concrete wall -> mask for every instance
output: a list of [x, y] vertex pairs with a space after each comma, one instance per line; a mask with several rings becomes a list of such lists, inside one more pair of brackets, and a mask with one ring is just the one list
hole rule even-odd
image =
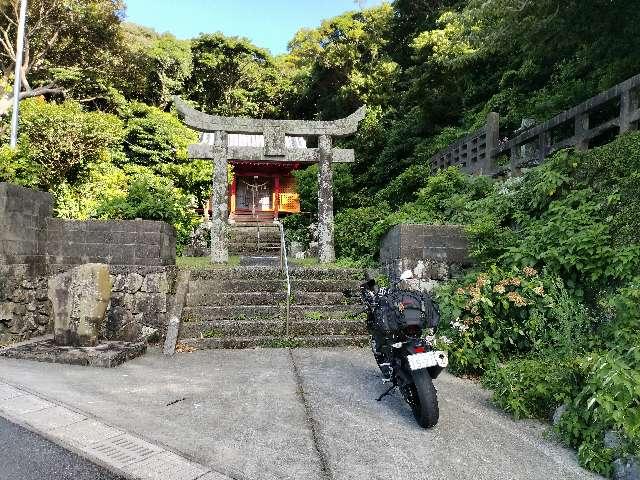
[[380, 261], [383, 269], [391, 279], [397, 279], [404, 270], [412, 270], [417, 280], [443, 280], [449, 278], [456, 268], [471, 264], [468, 255], [468, 243], [463, 226], [451, 225], [403, 224], [395, 227], [383, 237], [380, 247]]
[[53, 201], [50, 194], [31, 190], [6, 183], [0, 183], [0, 264], [29, 265], [34, 273], [44, 273], [46, 261], [46, 219], [52, 215], [53, 207]]
[[158, 328], [161, 334], [166, 322], [167, 305], [175, 287], [176, 236], [173, 227], [163, 222], [135, 220], [131, 221], [80, 221], [52, 218], [53, 202], [51, 195], [5, 183], [0, 183], [0, 344], [25, 339], [51, 331], [51, 305], [47, 297], [47, 283], [49, 277], [85, 263], [108, 263], [113, 282], [112, 300], [108, 312], [107, 326], [104, 336], [111, 339], [135, 340], [144, 327]]
[[47, 232], [46, 253], [48, 263], [53, 266], [64, 266], [91, 263], [100, 263], [115, 265], [165, 266], [175, 264], [175, 246], [176, 238], [173, 227], [163, 222], [138, 220], [134, 221], [79, 221], [51, 218], [47, 220]]

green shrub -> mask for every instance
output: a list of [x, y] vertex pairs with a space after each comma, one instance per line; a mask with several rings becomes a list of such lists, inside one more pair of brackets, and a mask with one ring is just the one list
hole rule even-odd
[[513, 359], [490, 369], [483, 375], [482, 380], [483, 385], [493, 390], [493, 400], [495, 404], [511, 414], [516, 418], [531, 418], [548, 419], [555, 408], [573, 398], [577, 391], [582, 379], [582, 373], [579, 362], [571, 358], [565, 358], [550, 355], [530, 358]]
[[[570, 404], [559, 425], [559, 430], [564, 440], [577, 449], [581, 463], [588, 468], [606, 475], [611, 474], [611, 460], [616, 457], [640, 454], [640, 332], [637, 328], [640, 324], [640, 280], [636, 279], [632, 284], [613, 297], [609, 303], [614, 315], [609, 324], [602, 329], [603, 334], [609, 335], [604, 349], [589, 356], [586, 361], [589, 368], [588, 373], [580, 391]], [[605, 448], [603, 441], [606, 431], [613, 431], [617, 433], [621, 441], [620, 447], [615, 451]]]
[[123, 133], [121, 121], [113, 115], [100, 112], [85, 112], [79, 103], [70, 100], [60, 104], [51, 103], [38, 99], [28, 99], [20, 103], [21, 114], [20, 135], [17, 151], [13, 160], [14, 181], [25, 186], [47, 190], [53, 189], [63, 181], [75, 182], [92, 162], [110, 161], [119, 151]]
[[471, 274], [464, 280], [446, 284], [437, 290], [436, 295], [443, 321], [441, 331], [449, 340], [450, 369], [457, 373], [479, 374], [505, 360], [515, 356], [551, 350], [559, 352], [573, 352], [587, 342], [593, 322], [585, 310], [567, 295], [561, 281], [547, 275], [541, 275], [533, 268], [503, 270], [495, 265], [484, 272]]
[[97, 209], [97, 217], [105, 219], [134, 219], [139, 218], [149, 220], [158, 220], [166, 222], [176, 227], [178, 255], [187, 243], [192, 229], [198, 224], [198, 219], [193, 210], [190, 199], [173, 186], [169, 180], [139, 170], [138, 174], [130, 184], [124, 195], [105, 200]]
[[335, 218], [335, 233], [336, 253], [338, 257], [348, 258], [366, 263], [374, 262], [379, 248], [380, 236], [376, 226], [388, 216], [389, 212], [388, 205], [383, 203], [375, 206], [355, 209], [346, 209], [337, 214]]

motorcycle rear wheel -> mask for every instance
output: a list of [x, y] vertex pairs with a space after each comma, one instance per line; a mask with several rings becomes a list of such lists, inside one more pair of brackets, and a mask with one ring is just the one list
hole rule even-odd
[[439, 409], [436, 389], [427, 370], [418, 370], [411, 373], [414, 381], [413, 385], [408, 386], [410, 398], [409, 402], [415, 418], [418, 424], [423, 428], [432, 428], [438, 423], [439, 417]]

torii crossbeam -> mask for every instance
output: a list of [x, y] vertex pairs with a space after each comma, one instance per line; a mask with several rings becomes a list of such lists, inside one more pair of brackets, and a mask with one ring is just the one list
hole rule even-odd
[[[335, 260], [334, 242], [332, 174], [332, 162], [354, 162], [354, 150], [332, 148], [333, 138], [345, 137], [356, 133], [359, 124], [366, 114], [366, 107], [362, 107], [348, 117], [333, 121], [275, 120], [236, 117], [227, 117], [205, 114], [194, 109], [178, 97], [174, 97], [174, 103], [183, 122], [192, 129], [202, 132], [214, 134], [214, 144], [198, 144], [189, 146], [189, 158], [212, 159], [214, 164], [212, 204], [211, 258], [213, 263], [224, 263], [228, 262], [227, 229], [228, 206], [227, 161], [238, 162], [289, 162], [303, 164], [319, 163], [318, 225], [319, 259], [321, 263], [329, 263]], [[264, 147], [230, 147], [227, 141], [227, 134], [264, 135]], [[318, 137], [318, 148], [287, 148], [286, 136]]]

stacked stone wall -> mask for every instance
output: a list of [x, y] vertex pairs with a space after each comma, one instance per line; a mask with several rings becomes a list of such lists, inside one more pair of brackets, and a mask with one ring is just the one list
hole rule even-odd
[[53, 207], [53, 201], [51, 195], [6, 183], [0, 183], [0, 264], [11, 265], [29, 265], [31, 274], [45, 273], [46, 257], [47, 229], [46, 219], [52, 215]]
[[167, 311], [174, 294], [177, 271], [177, 267], [110, 266], [110, 271], [112, 278], [112, 293], [111, 302], [107, 315], [105, 338], [112, 340], [119, 340], [134, 341], [142, 335], [152, 331], [158, 331], [160, 335], [164, 335], [167, 323]]
[[47, 222], [47, 233], [46, 252], [48, 264], [55, 268], [64, 268], [65, 266], [89, 263], [102, 263], [112, 265], [147, 266], [166, 266], [175, 264], [176, 238], [173, 227], [163, 222], [139, 220], [131, 221], [80, 221], [49, 218]]
[[382, 238], [380, 249], [380, 261], [383, 269], [391, 279], [396, 280], [405, 270], [411, 270], [416, 280], [427, 282], [444, 280], [451, 277], [459, 267], [469, 265], [467, 237], [462, 226], [452, 225], [404, 224], [395, 227]]
[[47, 299], [47, 283], [50, 276], [67, 271], [74, 266], [89, 263], [108, 264], [113, 283], [112, 300], [107, 313], [108, 320], [104, 338], [119, 340], [133, 340], [155, 328], [163, 336], [166, 323], [167, 304], [171, 301], [175, 286], [175, 247], [176, 237], [174, 228], [163, 222], [137, 220], [129, 221], [81, 221], [52, 218], [53, 200], [49, 194], [0, 182], [0, 344], [29, 339], [34, 336], [52, 332], [51, 302]]

